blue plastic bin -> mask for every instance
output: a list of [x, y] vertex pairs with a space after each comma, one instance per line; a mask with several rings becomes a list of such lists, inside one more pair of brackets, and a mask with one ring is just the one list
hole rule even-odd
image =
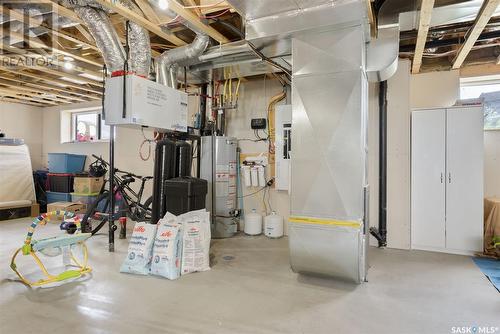
[[47, 199], [47, 203], [62, 202], [71, 202], [71, 193], [52, 192], [48, 191], [46, 193]]
[[86, 157], [86, 155], [82, 155], [63, 153], [48, 153], [48, 162], [49, 172], [54, 173], [69, 173], [73, 174], [82, 172], [84, 168]]

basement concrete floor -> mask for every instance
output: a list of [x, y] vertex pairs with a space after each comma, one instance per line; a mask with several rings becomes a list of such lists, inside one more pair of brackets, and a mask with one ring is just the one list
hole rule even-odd
[[[239, 236], [231, 239], [214, 241], [212, 251], [214, 263], [211, 271], [187, 275], [175, 281], [157, 278], [120, 274], [119, 267], [126, 253], [127, 240], [118, 240], [115, 253], [107, 253], [107, 237], [101, 234], [88, 240], [92, 276], [77, 282], [67, 283], [61, 286], [31, 289], [16, 281], [16, 277], [9, 267], [10, 257], [16, 247], [21, 246], [31, 218], [0, 222], [0, 333], [260, 333], [452, 333], [455, 326], [477, 326], [500, 327], [500, 295], [468, 257], [419, 251], [407, 251], [373, 248], [369, 250], [370, 259], [369, 282], [358, 286], [331, 280], [297, 275], [290, 270], [288, 256], [287, 239], [271, 240], [264, 237], [251, 237]], [[57, 230], [55, 225], [37, 228], [39, 235]], [[19, 264], [25, 264], [28, 272], [34, 270], [34, 265], [21, 257]]]

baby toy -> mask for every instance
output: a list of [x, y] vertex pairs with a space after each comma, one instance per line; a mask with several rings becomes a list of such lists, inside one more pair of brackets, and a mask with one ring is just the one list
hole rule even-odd
[[[81, 233], [81, 226], [79, 218], [73, 212], [59, 211], [53, 211], [53, 212], [42, 214], [35, 219], [30, 226], [23, 246], [16, 250], [12, 258], [10, 267], [19, 277], [21, 281], [30, 286], [40, 286], [46, 284], [63, 281], [69, 279], [77, 278], [91, 271], [91, 268], [87, 266], [88, 256], [87, 248], [84, 242], [92, 235], [89, 233]], [[62, 217], [64, 221], [67, 219], [72, 219], [76, 229], [73, 234], [65, 234], [38, 240], [32, 239], [34, 231], [38, 224], [44, 225], [52, 219], [57, 217]], [[62, 254], [65, 247], [67, 248], [70, 258], [77, 269], [67, 270], [56, 275], [50, 274], [36, 253], [39, 252], [48, 256], [57, 256]], [[16, 257], [20, 251], [24, 255], [31, 255], [43, 273], [47, 278], [33, 282], [26, 279], [19, 271], [15, 261]], [[83, 259], [81, 264], [71, 251], [76, 245], [81, 247]]]

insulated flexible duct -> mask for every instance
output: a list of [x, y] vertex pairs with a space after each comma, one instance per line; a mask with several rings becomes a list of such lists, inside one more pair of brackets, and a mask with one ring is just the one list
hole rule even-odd
[[157, 82], [175, 88], [177, 83], [177, 71], [178, 63], [181, 62], [196, 58], [202, 54], [207, 48], [209, 41], [209, 36], [205, 34], [197, 33], [196, 37], [191, 44], [166, 51], [156, 58], [157, 74]]
[[98, 9], [88, 6], [76, 7], [74, 9], [75, 13], [79, 16], [88, 28], [96, 43], [97, 48], [101, 51], [103, 58], [107, 68], [110, 73], [121, 70], [123, 70], [124, 64], [126, 57], [125, 51], [114, 28], [111, 23], [109, 18], [103, 10]]
[[[84, 22], [89, 29], [96, 42], [97, 46], [102, 53], [104, 60], [109, 72], [111, 72], [123, 70], [126, 57], [126, 53], [114, 28], [104, 10], [96, 3], [91, 0], [66, 0], [65, 4], [69, 7], [73, 8], [76, 13]], [[149, 36], [148, 32], [140, 26], [132, 22], [128, 23], [128, 37], [130, 61], [130, 70], [138, 75], [148, 77], [151, 61], [151, 52]], [[132, 10], [138, 10], [135, 5], [129, 0], [119, 0], [120, 5]]]

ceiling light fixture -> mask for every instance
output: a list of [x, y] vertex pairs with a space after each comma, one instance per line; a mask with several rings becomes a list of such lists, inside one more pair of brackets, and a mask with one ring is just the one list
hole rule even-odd
[[74, 68], [74, 64], [71, 62], [66, 62], [64, 63], [64, 67], [66, 70], [70, 70]]
[[168, 0], [159, 0], [158, 3], [160, 9], [163, 10], [167, 10], [169, 8], [169, 4]]

